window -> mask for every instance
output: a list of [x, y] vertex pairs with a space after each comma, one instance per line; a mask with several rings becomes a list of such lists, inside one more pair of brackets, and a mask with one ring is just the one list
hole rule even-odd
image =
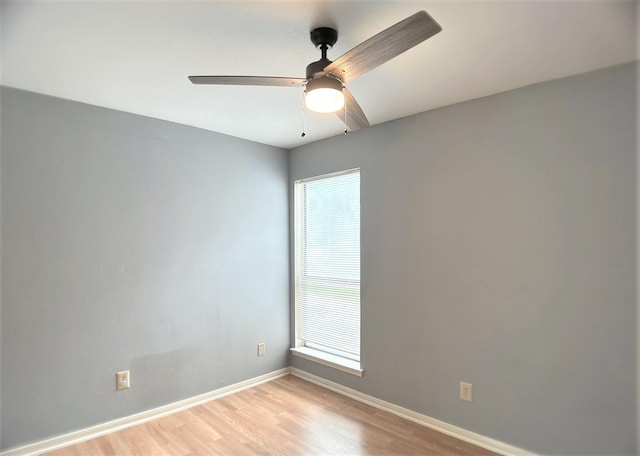
[[358, 375], [362, 375], [360, 365], [360, 169], [347, 171], [295, 181], [295, 267], [296, 347], [292, 349], [293, 354]]

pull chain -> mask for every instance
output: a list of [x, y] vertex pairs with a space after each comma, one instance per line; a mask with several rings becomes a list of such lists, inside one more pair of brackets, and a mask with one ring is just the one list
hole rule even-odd
[[302, 131], [301, 136], [303, 139], [306, 135], [305, 130], [305, 101], [306, 91], [307, 90], [303, 91], [302, 102]]
[[347, 104], [345, 99], [344, 108], [344, 116], [343, 121], [345, 128], [344, 133], [345, 135], [348, 134], [347, 123]]

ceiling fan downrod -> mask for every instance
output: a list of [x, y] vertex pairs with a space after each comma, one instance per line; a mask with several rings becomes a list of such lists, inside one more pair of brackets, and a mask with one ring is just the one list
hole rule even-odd
[[321, 51], [321, 56], [320, 60], [310, 63], [306, 68], [306, 74], [308, 81], [318, 76], [323, 76], [326, 74], [323, 70], [328, 65], [333, 62], [327, 58], [327, 51], [332, 48], [337, 41], [338, 34], [335, 29], [327, 27], [320, 27], [310, 31], [310, 39], [314, 46]]

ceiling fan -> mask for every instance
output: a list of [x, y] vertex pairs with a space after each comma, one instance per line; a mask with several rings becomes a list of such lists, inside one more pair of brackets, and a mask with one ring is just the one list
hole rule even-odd
[[361, 43], [334, 61], [327, 59], [327, 52], [337, 41], [338, 33], [334, 28], [322, 27], [313, 29], [310, 34], [311, 41], [321, 52], [320, 60], [310, 63], [306, 68], [306, 78], [258, 76], [188, 76], [193, 84], [277, 86], [305, 87], [305, 104], [309, 109], [319, 112], [335, 112], [352, 131], [369, 126], [369, 122], [361, 108], [351, 93], [343, 84], [351, 81], [413, 47], [441, 31], [442, 27], [425, 11], [419, 11]]

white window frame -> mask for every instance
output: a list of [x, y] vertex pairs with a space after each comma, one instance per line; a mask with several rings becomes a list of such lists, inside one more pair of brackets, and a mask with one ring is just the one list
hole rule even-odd
[[303, 207], [301, 203], [301, 184], [307, 183], [312, 181], [330, 178], [353, 173], [360, 173], [360, 167], [351, 169], [297, 180], [294, 183], [294, 295], [295, 317], [295, 345], [291, 350], [293, 355], [312, 361], [325, 366], [331, 367], [356, 376], [362, 377], [364, 370], [362, 369], [360, 360], [353, 359], [333, 353], [326, 349], [320, 350], [316, 349], [311, 346], [305, 346], [304, 340], [298, 337], [300, 333], [299, 322], [299, 270], [301, 262], [301, 249], [299, 248], [301, 241], [301, 231], [302, 213]]

